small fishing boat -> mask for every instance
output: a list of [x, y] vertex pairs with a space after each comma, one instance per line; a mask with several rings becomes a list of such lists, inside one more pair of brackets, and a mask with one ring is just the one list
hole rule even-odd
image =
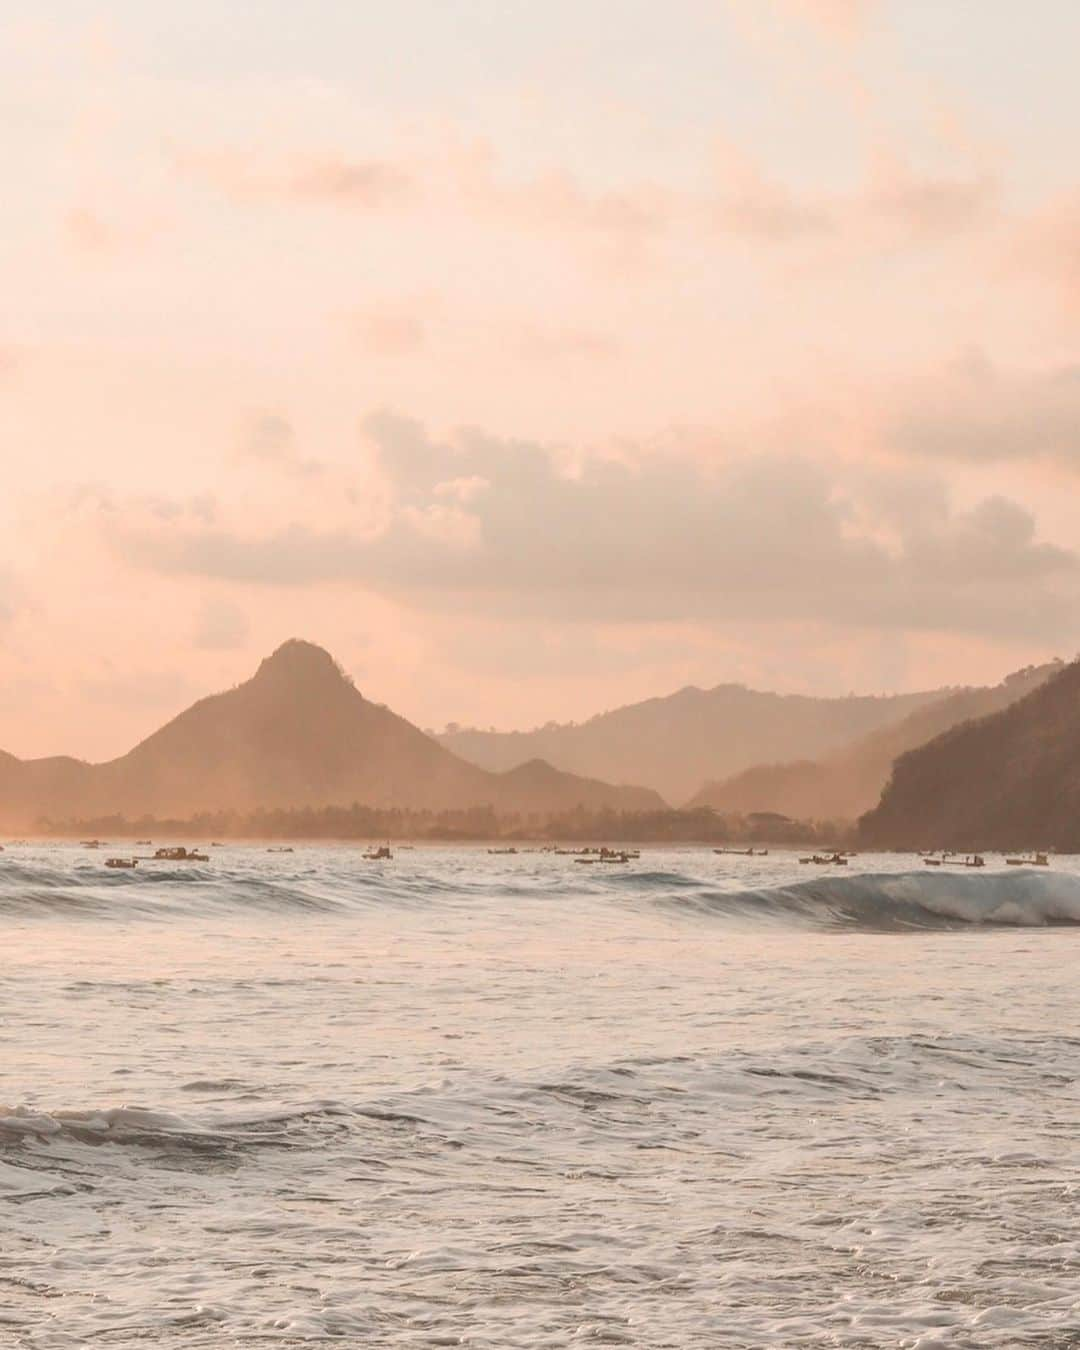
[[158, 848], [150, 861], [191, 862], [208, 862], [210, 857], [195, 850], [189, 850], [183, 846]]
[[519, 851], [514, 847], [506, 848], [489, 848], [487, 851], [489, 855], [505, 856], [516, 855]]
[[977, 854], [967, 855], [962, 866], [969, 868], [980, 868], [985, 866], [985, 860], [981, 855]]
[[293, 853], [294, 851], [293, 847], [289, 846], [272, 846], [267, 849], [267, 852], [272, 853]]
[[105, 860], [105, 866], [112, 869], [132, 869], [136, 868], [138, 864], [138, 860], [134, 858], [129, 858], [112, 857]]
[[362, 855], [365, 860], [369, 861], [392, 860], [392, 853], [388, 843]]
[[1040, 867], [1049, 867], [1049, 859], [1047, 853], [1037, 852], [1030, 857], [1007, 857], [1005, 861], [1007, 865], [1017, 866]]
[[713, 849], [714, 854], [732, 856], [761, 857], [768, 856], [769, 849], [755, 849], [751, 847], [746, 849], [718, 848]]

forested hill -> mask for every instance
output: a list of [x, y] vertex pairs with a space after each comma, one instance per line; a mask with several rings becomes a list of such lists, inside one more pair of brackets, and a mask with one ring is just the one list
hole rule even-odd
[[1080, 662], [1072, 662], [1031, 694], [1001, 711], [957, 726], [898, 759], [879, 805], [860, 819], [860, 839], [866, 846], [895, 848], [1018, 849], [1038, 848], [1080, 852]]

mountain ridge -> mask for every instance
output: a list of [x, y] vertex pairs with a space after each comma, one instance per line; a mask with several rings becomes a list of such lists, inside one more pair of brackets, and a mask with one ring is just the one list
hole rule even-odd
[[504, 771], [536, 755], [565, 771], [612, 781], [645, 783], [672, 803], [683, 804], [704, 784], [762, 764], [820, 756], [901, 717], [950, 691], [935, 690], [893, 695], [851, 695], [837, 699], [759, 691], [729, 681], [706, 690], [693, 686], [600, 713], [580, 723], [551, 723], [526, 732], [486, 732], [471, 727], [445, 731], [436, 738], [445, 748], [491, 771]]
[[0, 755], [0, 818], [22, 829], [40, 819], [121, 815], [186, 816], [200, 811], [361, 804], [432, 809], [488, 805], [502, 812], [553, 812], [578, 806], [632, 810], [662, 808], [662, 799], [649, 789], [611, 784], [554, 770], [505, 777], [465, 762], [388, 708], [366, 699], [324, 648], [292, 638], [263, 660], [252, 677], [231, 689], [200, 698], [119, 757], [96, 765], [62, 756], [35, 761]]

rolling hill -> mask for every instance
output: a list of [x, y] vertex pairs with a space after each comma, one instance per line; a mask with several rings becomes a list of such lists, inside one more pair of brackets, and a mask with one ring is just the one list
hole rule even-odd
[[721, 813], [777, 812], [799, 819], [855, 819], [876, 805], [897, 758], [960, 723], [987, 715], [1013, 704], [1062, 669], [1061, 661], [1017, 671], [996, 686], [961, 689], [920, 707], [898, 721], [861, 738], [840, 751], [822, 759], [756, 766], [724, 781], [707, 783], [688, 805], [708, 806]]

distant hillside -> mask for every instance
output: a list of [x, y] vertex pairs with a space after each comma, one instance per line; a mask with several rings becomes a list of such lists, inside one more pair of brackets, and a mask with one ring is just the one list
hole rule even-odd
[[774, 811], [799, 819], [855, 819], [876, 805], [891, 772], [894, 759], [962, 722], [987, 715], [1016, 702], [1062, 669], [1061, 661], [1016, 672], [997, 686], [962, 689], [919, 708], [894, 723], [863, 737], [834, 755], [818, 760], [756, 766], [724, 781], [707, 783], [691, 801], [690, 806], [710, 806], [719, 813]]
[[27, 762], [0, 753], [0, 819], [11, 828], [27, 828], [43, 816], [56, 819], [120, 816], [185, 816], [199, 811], [272, 809], [361, 804], [435, 810], [489, 805], [499, 812], [550, 813], [574, 809], [653, 810], [664, 805], [655, 792], [576, 777], [535, 761], [505, 775], [490, 773], [458, 758], [404, 719], [362, 696], [323, 649], [294, 639], [263, 661], [254, 677], [234, 689], [201, 700], [119, 759], [95, 766], [65, 757]]
[[1053, 848], [1064, 851], [1080, 851], [1080, 663], [1073, 662], [1022, 699], [1002, 711], [957, 726], [898, 759], [879, 805], [860, 820], [860, 836], [868, 846], [907, 848]]
[[504, 771], [538, 757], [563, 770], [614, 782], [645, 783], [674, 804], [681, 804], [706, 781], [720, 779], [754, 766], [783, 760], [819, 758], [941, 697], [945, 690], [883, 697], [820, 698], [760, 692], [729, 683], [707, 691], [689, 687], [664, 698], [656, 698], [601, 714], [581, 724], [553, 724], [528, 732], [449, 731], [438, 738], [443, 747], [491, 771]]

